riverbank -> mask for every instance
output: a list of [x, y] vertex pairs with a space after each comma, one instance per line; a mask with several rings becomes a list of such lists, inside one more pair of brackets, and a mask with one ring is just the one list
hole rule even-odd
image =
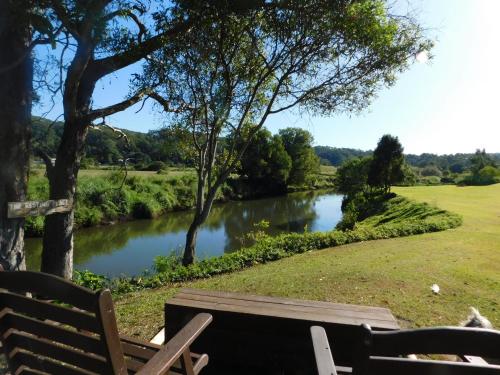
[[[207, 220], [198, 233], [197, 250], [196, 255], [198, 260], [221, 255], [235, 251], [250, 244], [245, 235], [256, 230], [255, 223], [267, 222], [270, 224], [264, 229], [267, 235], [276, 236], [284, 233], [303, 232], [305, 228], [310, 232], [331, 230], [342, 217], [341, 208], [342, 196], [322, 190], [318, 191], [293, 193], [281, 196], [252, 200], [230, 201], [214, 205]], [[155, 219], [136, 220], [118, 223], [105, 227], [82, 228], [74, 234], [74, 269], [87, 270], [112, 277], [142, 275], [146, 269], [151, 269], [155, 257], [159, 255], [181, 254], [185, 241], [187, 231], [191, 223], [193, 212], [188, 210], [168, 213]], [[41, 257], [42, 243], [41, 238], [30, 238], [25, 241], [27, 267], [31, 270], [39, 270]]]
[[[180, 287], [189, 287], [306, 299], [387, 307], [391, 309], [403, 327], [455, 325], [467, 317], [469, 306], [476, 306], [495, 326], [500, 327], [500, 185], [483, 187], [463, 187], [447, 186], [398, 188], [394, 189], [398, 194], [460, 214], [463, 218], [463, 225], [456, 229], [413, 236], [356, 243], [298, 255], [242, 271], [193, 282], [171, 284], [162, 288], [130, 293], [115, 299], [120, 330], [128, 334], [149, 338], [156, 333], [163, 324], [163, 309], [165, 301]], [[441, 293], [435, 296], [429, 288], [435, 282], [441, 287]]]
[[211, 277], [218, 275], [237, 271], [260, 264], [271, 262], [298, 254], [330, 247], [384, 238], [391, 238], [444, 230], [456, 227], [461, 224], [460, 216], [437, 208], [424, 203], [418, 203], [399, 196], [394, 196], [383, 203], [377, 202], [378, 210], [371, 216], [356, 225], [355, 229], [346, 231], [334, 230], [322, 232], [286, 233], [275, 237], [267, 236], [263, 231], [254, 232], [252, 237], [256, 240], [254, 245], [217, 257], [208, 258], [187, 266], [182, 266], [180, 259], [172, 256], [166, 257], [157, 257], [155, 261], [156, 273], [137, 277], [126, 277], [110, 279], [88, 272], [76, 272], [75, 280], [80, 284], [95, 289], [110, 288], [114, 294], [121, 294], [136, 290], [156, 288], [174, 282], [179, 282]]
[[[77, 197], [77, 202], [75, 214], [75, 229], [107, 225], [132, 220], [156, 218], [168, 212], [189, 210], [194, 207], [196, 191], [196, 176], [193, 169], [171, 169], [163, 173], [131, 171], [126, 178], [123, 172], [108, 170], [83, 170], [78, 180]], [[335, 169], [325, 167], [310, 184], [301, 186], [288, 186], [289, 192], [296, 191], [308, 191], [333, 188], [333, 177]], [[28, 200], [48, 200], [48, 181], [42, 174], [42, 169], [32, 174], [29, 183]], [[243, 200], [256, 198], [247, 194], [236, 193], [239, 179], [233, 178], [223, 185], [216, 197], [216, 202], [226, 202], [230, 200]], [[26, 221], [25, 229], [27, 237], [39, 237], [43, 235], [43, 217], [29, 217]], [[259, 198], [266, 197], [262, 194]]]

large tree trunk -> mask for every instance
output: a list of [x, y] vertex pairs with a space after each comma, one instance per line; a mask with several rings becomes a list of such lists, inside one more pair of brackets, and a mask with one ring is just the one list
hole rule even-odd
[[18, 1], [0, 1], [0, 263], [6, 270], [25, 270], [24, 237], [24, 219], [7, 219], [7, 201], [26, 201], [30, 151], [33, 62], [29, 54], [28, 47], [31, 37], [27, 17], [18, 13], [26, 10]]
[[[194, 263], [195, 255], [197, 234], [199, 229], [207, 219], [212, 207], [217, 192], [222, 183], [218, 183], [209, 189], [207, 197], [200, 196], [200, 189], [198, 190], [197, 203], [197, 209], [193, 220], [188, 230], [186, 237], [186, 241], [182, 263], [186, 266]], [[201, 189], [202, 195], [203, 193], [203, 189]]]
[[74, 209], [77, 177], [88, 127], [80, 123], [65, 123], [64, 131], [54, 167], [49, 167], [47, 173], [49, 180], [50, 199], [69, 199], [73, 201], [73, 209], [65, 213], [59, 213], [47, 216], [45, 220], [42, 257], [41, 271], [57, 275], [71, 280], [73, 273], [73, 243]]
[[183, 258], [183, 265], [189, 265], [194, 263], [195, 255], [196, 244], [198, 231], [202, 223], [199, 222], [199, 218], [195, 217], [188, 230], [186, 237], [186, 241]]

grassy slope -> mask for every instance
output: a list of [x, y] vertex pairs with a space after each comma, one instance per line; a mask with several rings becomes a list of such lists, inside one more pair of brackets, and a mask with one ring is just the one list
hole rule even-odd
[[[464, 216], [464, 225], [454, 230], [402, 238], [359, 243], [303, 254], [240, 272], [211, 279], [182, 285], [191, 287], [269, 295], [389, 307], [403, 326], [414, 326], [456, 324], [466, 317], [469, 306], [475, 306], [492, 321], [495, 326], [500, 327], [500, 184], [484, 187], [462, 187], [449, 186], [396, 188], [396, 192], [410, 198], [431, 203]], [[163, 323], [163, 302], [176, 292], [174, 287], [127, 295], [116, 303], [121, 329], [127, 333], [147, 337], [152, 336]], [[434, 282], [441, 286], [441, 295], [433, 295], [429, 288]]]

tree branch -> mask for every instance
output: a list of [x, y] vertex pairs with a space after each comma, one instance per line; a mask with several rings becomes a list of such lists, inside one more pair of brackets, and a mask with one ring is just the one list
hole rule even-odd
[[46, 167], [47, 174], [49, 177], [50, 179], [50, 174], [51, 174], [54, 167], [52, 161], [50, 157], [46, 152], [41, 149], [37, 148], [35, 151], [35, 154], [40, 157], [43, 161]]
[[98, 118], [109, 116], [115, 113], [120, 112], [139, 102], [146, 94], [146, 93], [143, 89], [131, 97], [123, 101], [110, 106], [90, 111], [86, 117], [90, 122]]

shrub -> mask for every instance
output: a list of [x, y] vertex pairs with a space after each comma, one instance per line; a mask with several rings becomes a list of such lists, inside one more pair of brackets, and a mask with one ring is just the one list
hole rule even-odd
[[465, 177], [461, 182], [466, 185], [488, 185], [500, 182], [500, 171], [498, 168], [491, 166], [485, 166], [476, 173]]
[[93, 273], [87, 270], [80, 271], [75, 269], [73, 278], [76, 283], [87, 288], [95, 290], [99, 290], [108, 287], [110, 283], [109, 279], [104, 276]]
[[167, 166], [164, 162], [160, 161], [154, 161], [148, 165], [146, 169], [146, 170], [151, 171], [159, 171], [167, 168]]
[[430, 165], [425, 167], [420, 171], [421, 175], [426, 177], [431, 176], [436, 176], [440, 177], [442, 176], [442, 172], [441, 171], [438, 167], [433, 165]]

